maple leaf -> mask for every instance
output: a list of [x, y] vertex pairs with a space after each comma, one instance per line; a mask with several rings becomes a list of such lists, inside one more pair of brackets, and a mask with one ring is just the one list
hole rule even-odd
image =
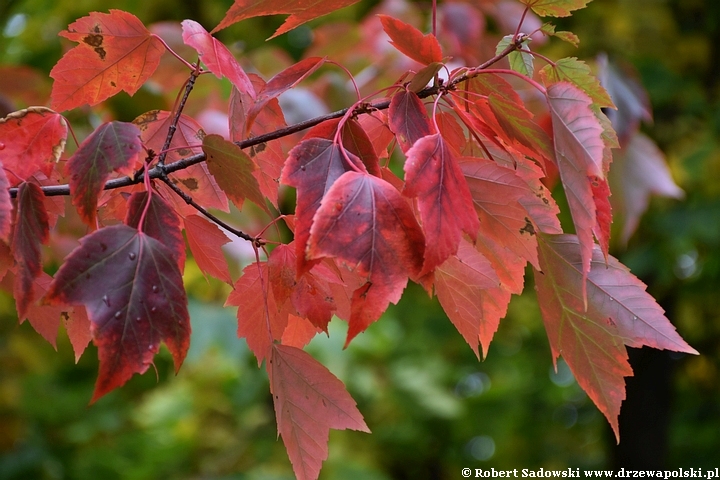
[[248, 346], [255, 355], [260, 366], [270, 353], [270, 347], [274, 340], [280, 340], [288, 322], [288, 310], [279, 311], [273, 295], [272, 289], [268, 287], [268, 267], [266, 262], [256, 263], [245, 266], [242, 274], [233, 287], [233, 291], [226, 301], [225, 306], [238, 306], [237, 316], [238, 322], [238, 337], [245, 338]]
[[0, 168], [0, 239], [7, 243], [12, 227], [12, 212], [13, 208], [9, 192], [9, 183], [5, 174], [4, 168]]
[[495, 318], [491, 316], [490, 308], [493, 301], [493, 290], [501, 288], [499, 279], [490, 262], [464, 239], [460, 242], [457, 254], [450, 257], [434, 271], [436, 295], [448, 317], [479, 359], [478, 342], [479, 337], [483, 340], [484, 355], [488, 354], [486, 346], [497, 328], [500, 317]]
[[320, 330], [307, 319], [305, 318], [290, 314], [288, 318], [288, 324], [282, 336], [281, 341], [282, 345], [292, 346], [301, 349], [310, 342], [310, 341]]
[[[575, 235], [542, 235], [539, 244], [541, 271], [535, 274], [538, 299], [555, 360], [562, 355], [581, 386], [607, 418], [619, 440], [617, 417], [625, 394], [623, 377], [632, 375], [624, 345], [635, 347], [643, 346], [697, 354], [677, 333], [656, 301], [645, 291], [646, 286], [613, 257], [608, 257], [607, 264], [600, 247], [594, 246], [590, 273], [585, 278], [581, 246]], [[583, 305], [585, 292], [587, 292], [587, 308]]]
[[33, 183], [22, 182], [18, 190], [16, 219], [13, 230], [11, 247], [12, 255], [17, 264], [17, 270], [14, 288], [17, 309], [19, 318], [24, 318], [29, 305], [35, 299], [33, 283], [42, 271], [41, 244], [46, 244], [49, 239], [48, 215], [44, 203], [44, 195], [40, 187]]
[[257, 180], [253, 173], [257, 169], [252, 161], [237, 145], [224, 139], [220, 135], [213, 134], [203, 137], [203, 150], [206, 154], [206, 161], [208, 168], [220, 187], [240, 210], [246, 197], [268, 213], [269, 211]]
[[55, 81], [51, 92], [52, 106], [55, 110], [64, 111], [86, 104], [95, 105], [123, 90], [132, 96], [148, 79], [157, 67], [165, 47], [161, 39], [150, 33], [138, 18], [127, 12], [111, 9], [108, 14], [96, 12], [77, 20], [68, 26], [69, 29], [58, 34], [79, 44], [65, 54], [51, 70], [50, 75]]
[[[511, 51], [508, 55], [509, 64], [511, 69], [517, 72], [532, 78], [534, 74], [534, 58], [527, 44], [530, 39], [529, 38], [523, 42], [517, 50]], [[505, 35], [500, 41], [496, 47], [496, 54], [499, 55], [515, 41], [514, 35]]]
[[92, 339], [91, 327], [91, 323], [83, 306], [76, 306], [63, 317], [65, 328], [75, 354], [75, 361], [77, 364], [81, 356], [87, 346]]
[[218, 26], [213, 29], [211, 33], [218, 31], [242, 20], [259, 16], [282, 14], [291, 14], [268, 40], [287, 32], [311, 20], [358, 2], [360, 0], [315, 0], [311, 2], [299, 2], [292, 0], [235, 0], [223, 19]]
[[[61, 319], [65, 314], [66, 307], [60, 307], [52, 305], [44, 305], [37, 301], [45, 295], [53, 278], [41, 270], [38, 276], [32, 280], [32, 290], [33, 294], [23, 314], [18, 309], [18, 320], [21, 325], [26, 319], [36, 332], [40, 335], [57, 350], [57, 339], [58, 329], [61, 323]], [[16, 275], [14, 282], [16, 285], [18, 280]]]
[[563, 17], [570, 16], [572, 11], [583, 8], [592, 0], [520, 0], [520, 2], [532, 8], [533, 11], [540, 16], [546, 16]]
[[61, 115], [45, 107], [30, 107], [30, 108], [11, 113], [0, 120], [0, 161], [6, 173], [12, 175], [15, 179], [10, 184], [15, 185], [27, 180], [39, 170], [49, 177], [64, 150], [68, 131], [67, 123]]
[[557, 165], [575, 228], [582, 247], [583, 269], [585, 273], [589, 271], [593, 245], [593, 230], [596, 226], [597, 218], [594, 199], [589, 177], [604, 179], [603, 159], [604, 143], [602, 138], [603, 129], [590, 107], [592, 103], [591, 99], [575, 85], [567, 82], [558, 82], [547, 88], [547, 95], [552, 123]]
[[388, 114], [390, 130], [394, 133], [403, 152], [407, 152], [418, 139], [432, 134], [432, 129], [423, 103], [415, 93], [405, 90], [401, 90], [392, 97], [389, 107]]
[[208, 68], [212, 72], [219, 78], [225, 77], [229, 79], [237, 89], [254, 97], [255, 95], [255, 90], [249, 78], [238, 62], [226, 46], [213, 37], [198, 23], [192, 20], [184, 20], [182, 23], [182, 37], [185, 44], [195, 49], [203, 62]]
[[610, 96], [600, 83], [597, 77], [593, 75], [588, 65], [574, 57], [560, 59], [554, 64], [547, 64], [540, 72], [540, 76], [546, 86], [555, 83], [562, 81], [567, 81], [573, 83], [587, 94], [597, 106], [605, 108], [616, 108]]
[[165, 343], [173, 357], [176, 373], [180, 368], [189, 347], [190, 327], [186, 293], [174, 254], [159, 241], [144, 233], [125, 225], [116, 225], [100, 229], [82, 238], [79, 246], [67, 258], [56, 274], [45, 299], [52, 304], [84, 305], [92, 324], [93, 341], [97, 345], [100, 362], [99, 374], [91, 403], [115, 388], [121, 386], [135, 373], [145, 373], [159, 349], [161, 340]]
[[365, 283], [354, 291], [351, 303], [351, 313], [346, 344], [380, 317], [390, 303], [397, 303], [407, 283], [408, 276], [417, 278], [421, 270], [425, 239], [408, 203], [392, 185], [377, 177], [364, 173], [351, 171], [343, 174], [324, 196], [314, 218], [308, 242], [308, 258], [334, 257], [339, 259], [348, 267], [364, 278]]
[[[377, 176], [381, 176], [381, 169], [379, 164], [379, 160], [374, 147], [368, 135], [358, 121], [353, 118], [343, 124], [340, 139], [340, 143], [345, 149], [359, 158], [363, 163], [370, 174]], [[330, 140], [334, 140], [340, 119], [330, 119], [319, 124], [306, 132], [305, 138], [324, 138]]]
[[380, 14], [379, 17], [385, 32], [391, 39], [391, 44], [401, 52], [412, 59], [422, 64], [427, 65], [437, 62], [441, 62], [443, 58], [441, 47], [436, 37], [432, 34], [424, 35], [414, 27], [395, 18], [385, 15]]
[[474, 158], [463, 160], [460, 165], [467, 181], [479, 222], [479, 236], [483, 237], [485, 243], [492, 242], [509, 250], [539, 268], [537, 253], [536, 229], [520, 199], [532, 196], [530, 188], [513, 170], [500, 166], [489, 160]]
[[221, 247], [230, 242], [229, 238], [214, 224], [197, 215], [188, 215], [184, 220], [185, 230], [189, 247], [198, 266], [204, 275], [211, 275], [229, 284], [233, 284], [229, 271], [228, 265], [222, 252]]
[[184, 269], [185, 259], [185, 243], [182, 235], [180, 218], [170, 205], [156, 193], [150, 196], [150, 203], [145, 214], [144, 223], [139, 225], [148, 201], [148, 192], [134, 192], [128, 201], [128, 209], [124, 224], [140, 230], [159, 241], [168, 248], [175, 258], [181, 273]]
[[111, 172], [116, 171], [129, 175], [133, 170], [142, 150], [142, 145], [140, 139], [140, 132], [136, 126], [129, 123], [114, 121], [102, 125], [95, 130], [86, 138], [66, 164], [66, 171], [70, 178], [71, 199], [84, 221], [89, 225], [94, 227], [99, 196]]
[[314, 480], [318, 478], [322, 462], [327, 459], [328, 453], [327, 445], [330, 429], [342, 430], [349, 429], [370, 433], [354, 401], [340, 380], [307, 353], [297, 347], [282, 345], [273, 345], [270, 355], [270, 360], [267, 368], [279, 434], [282, 438], [298, 480]]
[[473, 199], [462, 171], [455, 156], [440, 134], [435, 134], [421, 138], [406, 152], [407, 158], [404, 168], [406, 172], [404, 194], [412, 198], [417, 197], [422, 224], [425, 235], [425, 254], [422, 275], [431, 271], [456, 252], [463, 231], [475, 241], [480, 223], [473, 207]]
[[337, 179], [346, 172], [354, 170], [366, 171], [365, 167], [357, 157], [343, 149], [338, 145], [329, 140], [318, 138], [311, 138], [301, 142], [289, 152], [288, 158], [282, 171], [281, 182], [297, 188], [296, 223], [295, 234], [296, 252], [298, 264], [298, 274], [304, 273], [311, 265], [306, 262], [306, 248], [314, 216], [323, 198]]

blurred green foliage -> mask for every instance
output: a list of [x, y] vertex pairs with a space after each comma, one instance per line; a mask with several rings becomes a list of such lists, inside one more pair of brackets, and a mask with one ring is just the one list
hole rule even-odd
[[[317, 337], [307, 349], [346, 383], [373, 433], [331, 432], [329, 457], [320, 476], [325, 479], [457, 479], [461, 468], [531, 468], [602, 467], [608, 463], [608, 432], [604, 418], [582, 392], [561, 360], [555, 373], [531, 284], [523, 295], [514, 299], [485, 361], [479, 362], [437, 305], [419, 287], [411, 285], [400, 303], [343, 351], [346, 325], [332, 321], [329, 338]], [[235, 334], [234, 310], [220, 308], [229, 288], [214, 281], [206, 282], [190, 261], [186, 274], [193, 328], [191, 351], [176, 377], [167, 351], [156, 357], [156, 372], [134, 377], [127, 385], [87, 407], [97, 372], [96, 350], [91, 345], [76, 366], [66, 335], [61, 331], [57, 353], [27, 323], [18, 326], [10, 296], [0, 296], [0, 479], [243, 479], [292, 479], [291, 467], [276, 430], [266, 374]], [[544, 49], [549, 57], [570, 56], [592, 59], [600, 51], [633, 64], [649, 93], [656, 118], [643, 129], [666, 151], [676, 181], [687, 192], [685, 201], [655, 200], [627, 248], [616, 247], [615, 254], [647, 283], [685, 339], [703, 355], [676, 359], [669, 467], [714, 467], [720, 447], [720, 295], [720, 111], [719, 98], [720, 3], [713, 0], [596, 0], [574, 16], [558, 21], [560, 29], [574, 30], [582, 42], [578, 50], [553, 39]], [[109, 5], [98, 0], [12, 0], [0, 6], [0, 64], [27, 64], [46, 74], [62, 53], [56, 33], [89, 11], [121, 8], [137, 14], [146, 23], [193, 18], [210, 28], [216, 24], [232, 1], [116, 1]], [[220, 38], [260, 60], [268, 49], [283, 48], [297, 58], [306, 44], [302, 32], [263, 42], [282, 20], [272, 17], [248, 21], [222, 32]], [[147, 92], [115, 103], [116, 115], [127, 120], [159, 100]], [[364, 2], [332, 16], [353, 19], [369, 8]]]

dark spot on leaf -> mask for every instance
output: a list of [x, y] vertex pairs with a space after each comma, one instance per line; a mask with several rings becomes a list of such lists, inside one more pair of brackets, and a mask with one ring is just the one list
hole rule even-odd
[[116, 87], [116, 83], [113, 81], [111, 81], [110, 84], [112, 87]]
[[608, 325], [615, 326], [616, 326], [616, 324], [611, 317], [608, 317], [607, 321]]
[[94, 24], [93, 31], [96, 33], [102, 33], [102, 31], [99, 24], [96, 24], [95, 26]]
[[191, 154], [192, 153], [190, 149], [188, 148], [179, 148], [177, 151], [178, 154], [182, 156], [187, 156]]
[[107, 250], [108, 246], [104, 243], [100, 243], [101, 250], [103, 251], [103, 252]]
[[192, 178], [188, 178], [186, 179], [180, 179], [179, 182], [183, 184], [186, 188], [192, 191], [198, 190], [199, 186], [198, 182], [196, 179]]
[[101, 47], [97, 47], [93, 50], [97, 53], [101, 60], [104, 60], [106, 54], [105, 50]]
[[266, 148], [266, 144], [264, 143], [262, 143], [255, 146], [254, 149], [256, 153], [260, 153], [264, 151]]
[[94, 34], [90, 34], [83, 38], [83, 42], [93, 47], [98, 47], [102, 46], [103, 42], [103, 37], [102, 35]]
[[534, 236], [536, 233], [533, 225], [528, 217], [524, 217], [526, 222], [525, 226], [521, 228], [519, 232], [522, 234], [525, 233], [531, 234], [529, 235]]

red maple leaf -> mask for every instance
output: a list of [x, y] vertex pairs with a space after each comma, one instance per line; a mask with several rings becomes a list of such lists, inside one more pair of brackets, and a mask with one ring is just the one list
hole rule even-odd
[[405, 90], [401, 90], [392, 97], [388, 110], [389, 126], [391, 130], [395, 135], [404, 153], [419, 139], [432, 134], [432, 128], [424, 105], [417, 95], [413, 92]]
[[[148, 200], [148, 192], [134, 192], [128, 200], [128, 209], [124, 224], [137, 229], [141, 228], [143, 232], [159, 241], [171, 251], [178, 264], [180, 271], [184, 271], [185, 259], [185, 243], [182, 235], [180, 218], [165, 200], [156, 193], [150, 196], [150, 205], [146, 207]], [[140, 227], [140, 221], [145, 211], [144, 223]]]
[[385, 15], [378, 15], [382, 23], [383, 29], [391, 39], [391, 43], [401, 52], [407, 56], [420, 63], [426, 65], [436, 62], [441, 62], [443, 58], [441, 48], [439, 42], [433, 34], [424, 35], [414, 27], [395, 18]]
[[211, 275], [229, 284], [233, 284], [229, 271], [227, 262], [222, 252], [221, 247], [230, 242], [229, 238], [214, 224], [197, 215], [189, 215], [183, 219], [189, 247], [196, 262], [201, 271], [206, 275]]
[[62, 31], [59, 35], [79, 43], [62, 57], [50, 72], [50, 76], [55, 79], [51, 95], [53, 109], [60, 111], [68, 110], [86, 104], [95, 105], [123, 90], [132, 96], [145, 83], [159, 65], [160, 57], [164, 51], [164, 44], [159, 38], [149, 32], [138, 18], [131, 14], [120, 10], [111, 9], [109, 14], [94, 12], [77, 20], [68, 26], [68, 30]]
[[57, 272], [45, 298], [52, 304], [84, 304], [91, 322], [93, 339], [98, 348], [100, 363], [99, 375], [91, 403], [115, 388], [121, 386], [135, 373], [145, 373], [159, 349], [161, 341], [165, 342], [174, 360], [176, 373], [180, 367], [189, 348], [190, 328], [186, 294], [174, 254], [159, 241], [126, 225], [116, 225], [98, 230], [82, 238], [80, 246], [71, 253]]

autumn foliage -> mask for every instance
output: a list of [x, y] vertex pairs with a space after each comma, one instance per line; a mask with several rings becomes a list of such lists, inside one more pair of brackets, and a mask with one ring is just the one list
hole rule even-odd
[[[238, 334], [267, 369], [279, 430], [298, 479], [316, 479], [327, 453], [329, 429], [370, 430], [342, 383], [302, 348], [336, 316], [349, 323], [346, 345], [376, 322], [412, 280], [438, 299], [453, 324], [480, 360], [485, 355], [512, 296], [523, 291], [526, 266], [530, 263], [554, 361], [562, 355], [580, 384], [618, 433], [617, 417], [625, 394], [624, 377], [632, 375], [625, 346], [643, 346], [692, 353], [641, 282], [609, 254], [611, 212], [608, 179], [613, 150], [632, 141], [617, 136], [606, 114], [616, 108], [612, 98], [584, 62], [571, 57], [553, 61], [530, 50], [530, 38], [547, 35], [577, 44], [578, 38], [539, 21], [537, 16], [567, 16], [590, 0], [521, 0], [519, 23], [482, 62], [473, 36], [447, 27], [468, 4], [443, 3], [440, 33], [434, 23], [430, 34], [391, 15], [374, 15], [367, 24], [402, 55], [408, 70], [395, 82], [358, 95], [344, 110], [287, 126], [277, 98], [323, 68], [337, 68], [336, 58], [310, 55], [266, 80], [248, 70], [229, 49], [194, 20], [181, 22], [182, 40], [200, 59], [183, 59], [136, 17], [124, 11], [93, 12], [69, 25], [60, 35], [75, 43], [54, 66], [50, 107], [33, 107], [7, 115], [0, 123], [0, 275], [15, 297], [18, 315], [52, 343], [63, 321], [78, 358], [91, 339], [97, 347], [101, 365], [92, 402], [150, 367], [163, 342], [179, 370], [189, 349], [191, 325], [183, 281], [187, 245], [201, 272], [234, 286], [225, 305], [238, 307]], [[132, 95], [152, 78], [165, 56], [186, 70], [173, 111], [148, 111], [131, 122], [107, 121], [93, 130], [70, 156], [65, 153], [70, 123], [59, 112], [96, 106], [122, 91]], [[356, 1], [326, 0], [315, 3], [237, 0], [214, 32], [237, 22], [261, 15], [289, 14], [275, 36]], [[183, 112], [194, 87], [208, 72], [231, 82], [228, 135], [206, 134], [198, 121]], [[67, 195], [88, 232], [51, 277], [43, 268], [42, 248], [52, 240]], [[237, 237], [251, 244], [256, 257], [235, 281], [221, 247]], [[564, 233], [550, 189], [556, 181], [565, 195], [574, 233]], [[240, 217], [256, 215], [260, 226], [253, 232], [237, 229], [228, 215], [231, 203]], [[527, 18], [538, 23], [535, 31], [523, 32]], [[293, 235], [278, 235], [282, 223]]]

